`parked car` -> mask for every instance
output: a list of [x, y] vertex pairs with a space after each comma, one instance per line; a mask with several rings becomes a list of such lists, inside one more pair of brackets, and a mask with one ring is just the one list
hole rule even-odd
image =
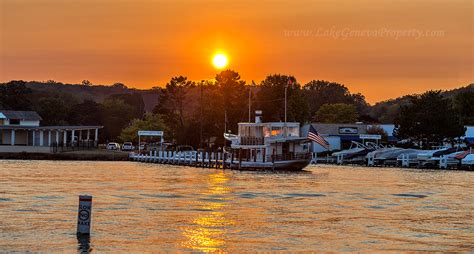
[[122, 146], [122, 151], [133, 151], [134, 149], [133, 143], [131, 142], [124, 142]]
[[107, 150], [120, 150], [120, 145], [117, 143], [111, 142], [107, 144]]

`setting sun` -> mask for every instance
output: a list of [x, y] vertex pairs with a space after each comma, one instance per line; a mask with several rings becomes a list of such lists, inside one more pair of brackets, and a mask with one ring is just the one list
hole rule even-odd
[[227, 56], [226, 56], [223, 54], [217, 54], [213, 57], [213, 61], [212, 61], [215, 68], [220, 69], [221, 69], [227, 66], [228, 62]]

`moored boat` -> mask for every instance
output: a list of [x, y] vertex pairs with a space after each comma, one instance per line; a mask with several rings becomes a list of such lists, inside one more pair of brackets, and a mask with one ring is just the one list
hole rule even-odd
[[234, 161], [232, 167], [239, 169], [251, 169], [255, 170], [262, 169], [295, 170], [301, 170], [307, 166], [311, 160], [311, 155], [308, 144], [310, 141], [305, 137], [300, 136], [300, 124], [296, 122], [273, 122], [261, 123], [261, 111], [256, 111], [256, 119], [254, 123], [238, 123], [238, 134], [234, 135], [226, 133], [224, 137], [231, 142], [230, 148], [227, 152], [229, 157], [238, 159]]

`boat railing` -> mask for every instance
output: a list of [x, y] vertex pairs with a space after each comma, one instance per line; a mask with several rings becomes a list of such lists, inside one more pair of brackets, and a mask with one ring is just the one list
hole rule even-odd
[[262, 137], [245, 136], [241, 136], [240, 139], [240, 145], [263, 145], [264, 143], [264, 138]]
[[290, 153], [274, 155], [270, 155], [266, 156], [267, 161], [283, 161], [292, 160], [309, 159], [313, 156], [312, 155], [310, 152], [307, 152], [303, 153]]

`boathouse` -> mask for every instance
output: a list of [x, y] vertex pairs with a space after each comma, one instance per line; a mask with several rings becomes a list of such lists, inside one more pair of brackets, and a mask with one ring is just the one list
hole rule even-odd
[[65, 147], [95, 147], [98, 145], [99, 131], [104, 126], [41, 126], [41, 117], [36, 111], [22, 111], [0, 110], [0, 153], [15, 153], [19, 152], [40, 153], [47, 153], [54, 152]]
[[[330, 151], [340, 150], [344, 148], [349, 148], [352, 141], [362, 142], [368, 131], [372, 126], [377, 126], [384, 130], [387, 134], [387, 142], [395, 145], [398, 140], [398, 138], [394, 136], [395, 124], [370, 124], [356, 123], [352, 124], [324, 123], [312, 123], [313, 127], [327, 140], [330, 145]], [[474, 145], [474, 126], [465, 126], [466, 129], [465, 134], [462, 138], [467, 144]], [[312, 151], [317, 152], [323, 152], [327, 150], [317, 143], [313, 142], [312, 146]], [[305, 124], [302, 128], [303, 135], [307, 135], [310, 124]]]

